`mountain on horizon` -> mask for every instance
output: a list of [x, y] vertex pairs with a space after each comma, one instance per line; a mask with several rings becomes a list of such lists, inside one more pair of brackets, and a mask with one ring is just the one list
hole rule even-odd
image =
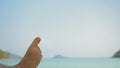
[[113, 56], [113, 57], [118, 58], [120, 58], [120, 50], [116, 52]]
[[11, 53], [4, 51], [0, 49], [0, 59], [16, 59], [21, 58], [21, 57]]
[[57, 55], [52, 58], [56, 59], [60, 59], [58, 58], [63, 59], [69, 58], [61, 55]]

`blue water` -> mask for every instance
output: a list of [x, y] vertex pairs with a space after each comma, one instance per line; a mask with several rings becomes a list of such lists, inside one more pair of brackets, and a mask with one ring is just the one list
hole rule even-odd
[[[120, 58], [81, 58], [77, 59], [43, 59], [39, 65], [38, 68], [120, 68]], [[2, 64], [9, 65], [9, 66], [17, 64], [20, 60], [21, 59], [10, 59], [8, 60], [0, 60], [0, 64]]]

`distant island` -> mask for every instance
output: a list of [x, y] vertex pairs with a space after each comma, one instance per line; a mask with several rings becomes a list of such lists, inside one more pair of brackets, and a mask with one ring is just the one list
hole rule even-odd
[[115, 58], [113, 57], [117, 58], [120, 58], [120, 50], [116, 52], [112, 57]]
[[65, 59], [70, 57], [66, 57], [61, 55], [57, 55], [52, 58], [57, 59]]
[[8, 52], [6, 52], [0, 49], [0, 59], [14, 59], [21, 58], [21, 57], [14, 54], [12, 54]]

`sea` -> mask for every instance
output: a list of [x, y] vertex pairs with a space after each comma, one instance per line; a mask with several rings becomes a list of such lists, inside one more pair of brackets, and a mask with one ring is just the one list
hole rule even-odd
[[[66, 59], [62, 59], [58, 58], [60, 59], [56, 58], [58, 59], [42, 59], [42, 60], [38, 67], [36, 68], [120, 68], [120, 58], [78, 58]], [[2, 59], [1, 61], [0, 59], [0, 64], [4, 64], [10, 66], [17, 64], [20, 60], [21, 59]]]

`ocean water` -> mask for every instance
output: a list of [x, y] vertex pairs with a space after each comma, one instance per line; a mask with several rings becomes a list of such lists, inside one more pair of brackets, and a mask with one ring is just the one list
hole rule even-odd
[[[120, 58], [81, 58], [77, 59], [43, 59], [39, 65], [38, 68], [120, 68]], [[3, 64], [11, 66], [16, 64], [21, 60], [19, 59], [11, 59], [7, 60], [0, 60], [0, 64]]]

